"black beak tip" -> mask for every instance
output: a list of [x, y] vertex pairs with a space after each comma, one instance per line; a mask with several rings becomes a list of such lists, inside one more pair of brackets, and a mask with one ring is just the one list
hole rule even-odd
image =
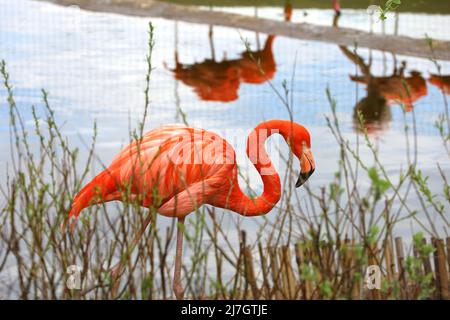
[[308, 178], [307, 174], [305, 174], [301, 173], [295, 185], [296, 188], [298, 188], [304, 184], [307, 180]]
[[300, 175], [296, 183], [295, 187], [298, 188], [304, 184], [314, 172], [314, 169], [309, 172], [304, 173], [300, 173]]

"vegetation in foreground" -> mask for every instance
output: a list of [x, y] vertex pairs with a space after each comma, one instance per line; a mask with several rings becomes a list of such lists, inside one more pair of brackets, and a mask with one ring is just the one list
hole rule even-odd
[[[263, 299], [412, 299], [449, 298], [448, 279], [450, 240], [443, 241], [449, 226], [450, 189], [446, 173], [437, 165], [442, 185], [440, 194], [430, 192], [428, 181], [418, 166], [415, 128], [405, 124], [404, 138], [408, 146], [408, 166], [395, 177], [387, 173], [375, 147], [364, 128], [364, 118], [358, 115], [361, 134], [357, 136], [371, 153], [370, 164], [360, 158], [360, 142], [354, 147], [342, 133], [336, 113], [336, 103], [327, 90], [332, 113], [327, 119], [328, 126], [338, 145], [338, 170], [333, 181], [317, 190], [306, 188], [301, 200], [290, 186], [295, 176], [291, 157], [285, 159], [287, 168], [282, 199], [274, 213], [278, 218], [273, 221], [263, 217], [255, 221], [257, 238], [250, 241], [240, 226], [238, 216], [234, 217], [234, 229], [223, 229], [223, 213], [209, 207], [203, 207], [190, 217], [184, 231], [189, 250], [185, 255], [183, 278], [187, 297], [197, 299], [211, 298], [222, 299], [252, 298]], [[42, 90], [42, 101], [46, 115], [39, 115], [33, 106], [34, 131], [28, 131], [14, 97], [14, 92], [5, 61], [0, 66], [9, 111], [11, 159], [6, 181], [2, 183], [2, 204], [0, 218], [0, 295], [6, 298], [39, 299], [103, 299], [107, 298], [172, 299], [171, 278], [175, 223], [161, 230], [155, 208], [145, 209], [135, 203], [95, 206], [84, 212], [74, 233], [62, 233], [59, 227], [66, 217], [71, 200], [82, 185], [97, 159], [95, 150], [96, 128], [94, 124], [92, 141], [87, 158], [80, 159], [79, 153], [63, 135], [50, 105], [48, 93]], [[150, 28], [147, 81], [143, 119], [130, 134], [130, 140], [142, 137], [149, 106], [152, 49], [154, 45]], [[420, 232], [412, 235], [412, 246], [405, 247], [401, 238], [396, 238], [396, 225], [407, 220], [421, 228]], [[445, 109], [437, 124], [444, 147], [450, 159], [450, 122], [445, 95]], [[364, 280], [368, 265], [381, 266], [381, 290], [367, 290]], [[292, 102], [289, 85], [286, 81], [280, 89], [270, 85], [290, 114]], [[130, 251], [130, 243], [145, 219], [153, 220], [134, 253]], [[118, 282], [113, 282], [109, 271], [119, 258], [128, 264]], [[411, 209], [409, 202], [411, 196], [419, 200], [420, 210]], [[370, 187], [363, 190], [359, 185], [360, 179], [369, 179]], [[443, 225], [444, 233], [437, 229]]]

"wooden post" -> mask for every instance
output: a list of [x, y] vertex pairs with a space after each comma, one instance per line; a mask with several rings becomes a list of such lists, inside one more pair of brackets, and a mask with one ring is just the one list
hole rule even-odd
[[[430, 262], [430, 260], [429, 255], [425, 256], [422, 256], [422, 261], [424, 268], [425, 274], [432, 274], [434, 280], [434, 276], [432, 266]], [[425, 238], [424, 237], [422, 241], [424, 246], [425, 244], [426, 246], [427, 242]]]
[[325, 269], [327, 273], [327, 278], [331, 278], [335, 273], [336, 271], [333, 247], [331, 243], [326, 243], [323, 248], [323, 256], [325, 259]]
[[343, 290], [344, 294], [349, 298], [351, 298], [351, 287], [352, 261], [351, 244], [350, 240], [346, 237], [344, 241], [344, 245], [340, 247], [341, 265], [342, 282]]
[[391, 242], [391, 238], [389, 237], [388, 237], [385, 242], [384, 247], [384, 253], [386, 269], [387, 273], [387, 277], [389, 284], [393, 283], [393, 282], [395, 278], [395, 263], [393, 257]]
[[281, 268], [280, 269], [282, 273], [282, 278], [284, 295], [289, 299], [294, 299], [296, 294], [296, 280], [293, 272], [291, 260], [289, 246], [282, 246], [279, 252], [281, 264]]
[[401, 237], [397, 237], [396, 239], [395, 237], [395, 242], [397, 257], [398, 271], [399, 275], [400, 287], [401, 299], [408, 299], [408, 291], [406, 277], [404, 263], [405, 258], [404, 255], [402, 238]]
[[246, 246], [244, 250], [244, 264], [247, 283], [249, 284], [252, 292], [252, 299], [259, 299], [259, 290], [257, 285], [253, 266], [253, 262], [251, 250], [249, 246]]
[[389, 236], [385, 239], [383, 251], [384, 249], [384, 257], [386, 269], [387, 283], [387, 291], [385, 297], [385, 299], [389, 298], [392, 291], [393, 286], [396, 279], [395, 260], [395, 256], [393, 252], [392, 242], [392, 238]]
[[446, 265], [445, 248], [444, 244], [443, 239], [433, 239], [432, 242], [435, 249], [434, 256], [435, 267], [436, 281], [436, 287], [439, 292], [437, 299], [450, 300], [449, 291], [449, 280], [448, 273]]
[[450, 276], [450, 237], [448, 237], [446, 238], [447, 254], [447, 260], [449, 272], [449, 278]]

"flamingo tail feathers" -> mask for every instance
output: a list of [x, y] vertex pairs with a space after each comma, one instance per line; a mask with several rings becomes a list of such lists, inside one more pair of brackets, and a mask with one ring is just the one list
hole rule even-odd
[[61, 226], [63, 230], [67, 222], [72, 218], [74, 218], [71, 224], [71, 230], [73, 230], [74, 225], [81, 211], [85, 208], [93, 204], [101, 203], [110, 201], [120, 199], [120, 193], [117, 189], [117, 182], [109, 170], [105, 170], [99, 174], [90, 182], [78, 192], [73, 201], [68, 216]]

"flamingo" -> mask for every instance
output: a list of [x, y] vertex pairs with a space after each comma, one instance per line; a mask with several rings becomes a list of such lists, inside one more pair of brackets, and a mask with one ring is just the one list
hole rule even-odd
[[[249, 134], [247, 142], [247, 155], [260, 175], [264, 186], [262, 194], [255, 198], [251, 198], [244, 193], [239, 185], [235, 151], [227, 141], [214, 132], [180, 125], [167, 125], [151, 130], [140, 139], [132, 142], [115, 157], [109, 167], [100, 173], [75, 196], [68, 216], [62, 227], [72, 218], [71, 229], [82, 210], [91, 205], [115, 200], [122, 201], [136, 200], [142, 206], [156, 209], [159, 214], [178, 219], [174, 275], [173, 280], [173, 290], [177, 299], [183, 299], [184, 291], [181, 282], [181, 264], [184, 220], [187, 215], [205, 204], [229, 210], [247, 217], [253, 217], [267, 214], [279, 200], [281, 195], [280, 179], [265, 149], [264, 144], [268, 137], [278, 132], [288, 144], [292, 152], [300, 160], [300, 174], [295, 186], [299, 187], [311, 176], [315, 169], [315, 163], [311, 149], [311, 141], [309, 131], [300, 124], [285, 120], [270, 120], [261, 123]], [[132, 243], [131, 252], [140, 240], [151, 219], [147, 219]], [[123, 262], [119, 262], [112, 270], [113, 279], [120, 274]], [[128, 198], [124, 196], [126, 190], [132, 194]]]

